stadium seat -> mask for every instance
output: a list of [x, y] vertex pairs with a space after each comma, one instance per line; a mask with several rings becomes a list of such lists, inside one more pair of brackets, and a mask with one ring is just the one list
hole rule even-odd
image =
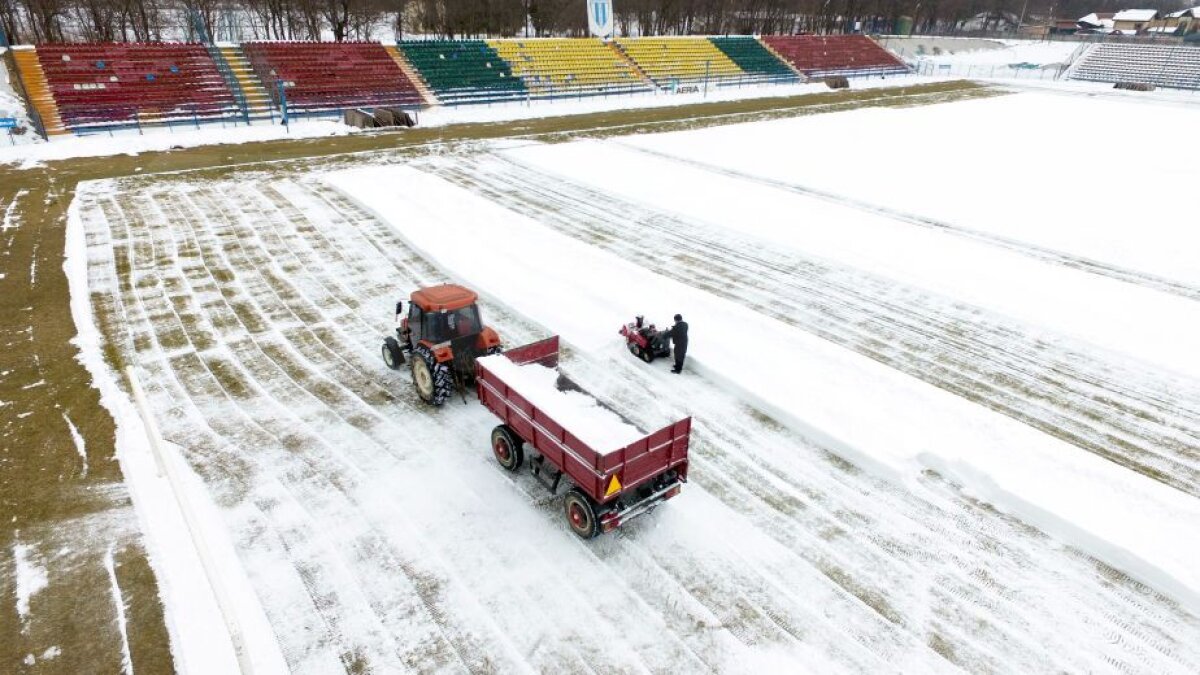
[[499, 56], [507, 61], [513, 74], [520, 79], [531, 96], [589, 95], [640, 90], [649, 90], [650, 86], [622, 56], [599, 39], [589, 38], [536, 38], [525, 39], [492, 40], [487, 43]]
[[747, 75], [768, 81], [785, 81], [798, 79], [797, 73], [767, 49], [757, 39], [747, 36], [736, 36], [732, 37], [711, 37], [710, 41], [740, 67]]
[[288, 111], [312, 113], [364, 107], [424, 105], [417, 88], [402, 71], [382, 44], [370, 42], [252, 42], [243, 44], [243, 51], [271, 96], [279, 103], [279, 83], [285, 83]]
[[39, 61], [65, 127], [76, 133], [138, 123], [169, 122], [173, 120], [216, 119], [240, 116], [241, 112], [228, 86], [218, 71], [216, 64], [203, 45], [186, 43], [164, 44], [104, 44], [45, 44], [37, 47]]
[[426, 41], [403, 41], [397, 46], [441, 102], [450, 104], [486, 102], [526, 98], [527, 91], [520, 78], [514, 76], [507, 61], [500, 57], [492, 47], [482, 40], [430, 40]]
[[1068, 79], [1104, 82], [1129, 82], [1146, 83], [1163, 87], [1187, 89], [1200, 89], [1200, 47], [1193, 47], [1174, 45], [1149, 45], [1102, 43], [1092, 46], [1069, 70]]
[[707, 78], [715, 84], [721, 81], [746, 77], [746, 73], [728, 56], [707, 38], [701, 37], [645, 37], [617, 39], [616, 43], [641, 70], [659, 86], [665, 86], [673, 82], [686, 82], [693, 83]]
[[909, 72], [909, 68], [895, 56], [865, 35], [845, 35], [823, 36], [806, 35], [802, 36], [763, 36], [762, 42], [807, 77], [814, 78], [829, 76], [883, 75]]

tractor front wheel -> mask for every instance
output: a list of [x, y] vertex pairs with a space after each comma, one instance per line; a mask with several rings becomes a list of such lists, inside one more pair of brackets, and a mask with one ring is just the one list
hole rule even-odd
[[586, 540], [594, 538], [599, 532], [599, 523], [595, 508], [590, 498], [578, 488], [572, 488], [566, 495], [564, 501], [565, 513], [569, 527], [578, 536]]
[[419, 346], [413, 351], [412, 366], [412, 373], [414, 385], [419, 396], [426, 402], [439, 407], [450, 397], [453, 387], [453, 379], [449, 364], [436, 362], [431, 352], [425, 346]]
[[395, 338], [390, 337], [386, 337], [383, 343], [382, 350], [382, 356], [385, 363], [391, 370], [398, 370], [404, 362], [404, 357], [398, 342]]
[[494, 455], [501, 466], [508, 471], [516, 471], [521, 465], [523, 461], [523, 441], [505, 425], [498, 425], [492, 432], [491, 439]]

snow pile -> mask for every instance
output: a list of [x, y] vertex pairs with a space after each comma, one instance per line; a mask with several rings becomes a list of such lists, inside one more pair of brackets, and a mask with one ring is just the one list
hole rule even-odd
[[[413, 246], [467, 283], [554, 330], [580, 349], [618, 348], [610, 326], [621, 324], [632, 306], [654, 315], [684, 314], [696, 331], [690, 352], [694, 368], [741, 391], [745, 398], [825, 446], [904, 483], [932, 469], [960, 483], [967, 491], [1200, 609], [1200, 538], [1194, 537], [1200, 504], [1190, 496], [1007, 417], [814, 336], [758, 314], [751, 309], [666, 278], [541, 225], [441, 179], [407, 167], [379, 167], [332, 173], [326, 181], [395, 227]], [[767, 367], [746, 367], [745, 335], [753, 335], [755, 353], [778, 355]], [[580, 158], [567, 155], [563, 163], [576, 163]]]
[[23, 622], [30, 614], [30, 602], [33, 596], [48, 586], [48, 578], [45, 568], [34, 560], [32, 548], [27, 544], [15, 543], [12, 550], [15, 579], [16, 609], [19, 617]]
[[622, 448], [645, 437], [642, 432], [619, 417], [616, 413], [603, 407], [592, 397], [582, 392], [560, 390], [557, 385], [559, 375], [557, 370], [537, 364], [517, 365], [501, 354], [479, 358], [484, 366], [535, 406], [596, 452], [607, 454]]
[[[13, 136], [10, 142], [8, 130], [0, 130], [0, 147], [11, 147], [14, 140], [17, 145], [27, 145], [39, 142], [40, 138], [33, 131], [27, 117], [25, 106], [22, 99], [16, 92], [9, 80], [9, 71], [4, 65], [0, 63], [0, 118], [16, 118], [18, 126], [23, 127], [27, 130], [25, 134], [18, 136]], [[6, 50], [0, 47], [0, 58], [4, 55]]]
[[291, 125], [290, 129], [279, 124], [234, 125], [215, 125], [185, 130], [152, 129], [141, 135], [137, 130], [124, 130], [111, 135], [71, 136], [57, 138], [52, 142], [29, 146], [0, 147], [0, 164], [20, 163], [22, 169], [33, 168], [44, 162], [75, 158], [120, 155], [134, 156], [143, 153], [212, 145], [238, 144], [285, 139], [303, 139], [346, 135], [358, 130], [338, 122], [328, 121], [309, 121]]

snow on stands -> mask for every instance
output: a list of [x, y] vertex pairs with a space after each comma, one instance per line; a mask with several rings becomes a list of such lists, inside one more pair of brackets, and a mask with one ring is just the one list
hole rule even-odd
[[607, 454], [641, 439], [645, 434], [623, 420], [615, 413], [603, 407], [591, 396], [579, 391], [565, 391], [558, 388], [558, 371], [538, 364], [517, 365], [501, 354], [479, 359], [487, 368], [531, 403], [592, 449], [602, 454]]
[[[632, 307], [658, 317], [681, 311], [694, 328], [689, 367], [730, 386], [773, 416], [836, 452], [904, 483], [930, 468], [961, 483], [966, 490], [1174, 596], [1194, 608], [1200, 608], [1200, 539], [1193, 536], [1200, 514], [1200, 504], [1190, 496], [947, 391], [915, 379], [874, 360], [699, 289], [676, 282], [581, 241], [566, 236], [444, 180], [408, 167], [379, 167], [332, 173], [325, 180], [395, 227], [411, 245], [464, 282], [560, 334], [577, 349], [596, 350], [616, 345], [613, 327], [621, 324]], [[582, 146], [564, 143], [559, 169], [585, 164], [595, 174], [611, 173], [611, 168], [571, 149]], [[746, 367], [746, 336], [753, 336], [755, 353], [781, 355], [765, 367]], [[714, 187], [706, 185], [673, 192], [677, 207]], [[728, 183], [722, 197], [744, 205], [758, 197], [748, 192], [739, 199], [735, 182]]]

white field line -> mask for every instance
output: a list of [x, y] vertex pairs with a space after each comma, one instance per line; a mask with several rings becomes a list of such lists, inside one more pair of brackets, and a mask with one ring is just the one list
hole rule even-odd
[[112, 546], [105, 553], [104, 563], [109, 579], [112, 598], [117, 617], [118, 630], [121, 636], [122, 656], [122, 672], [126, 675], [133, 675], [134, 672], [127, 628], [126, 607], [116, 574]]
[[82, 464], [82, 468], [81, 477], [86, 477], [88, 473], [88, 460], [85, 441], [76, 427], [64, 411], [63, 418], [67, 425], [75, 447], [81, 458]]
[[[73, 340], [80, 350], [80, 357], [100, 392], [101, 402], [117, 422], [116, 452], [147, 540], [148, 557], [159, 584], [176, 668], [184, 673], [240, 672], [239, 655], [232, 642], [211, 587], [195, 584], [195, 579], [206, 574], [194, 546], [188, 541], [188, 524], [178, 508], [170, 486], [155, 476], [160, 471], [144, 421], [133, 403], [116, 382], [116, 376], [104, 360], [101, 349], [104, 340], [93, 318], [91, 299], [91, 269], [85, 221], [81, 212], [81, 201], [94, 191], [102, 192], [109, 183], [92, 184], [82, 182], [69, 208], [64, 268], [70, 285], [72, 314], [79, 335]], [[251, 649], [262, 664], [283, 663], [269, 634], [256, 640]], [[98, 280], [116, 279], [112, 247], [96, 250]], [[241, 604], [244, 613], [253, 614], [253, 595]], [[242, 571], [228, 567], [223, 574], [236, 578]], [[112, 292], [111, 288], [101, 288], [97, 292]]]
[[254, 675], [254, 667], [246, 646], [245, 641], [236, 612], [221, 577], [221, 573], [204, 538], [193, 507], [187, 497], [181, 480], [171, 462], [166, 458], [157, 424], [147, 405], [144, 392], [133, 366], [128, 366], [125, 371], [136, 406], [145, 426], [147, 437], [161, 477], [165, 474], [178, 507], [186, 522], [188, 533], [199, 557], [208, 583], [218, 604], [237, 657], [241, 674]]

